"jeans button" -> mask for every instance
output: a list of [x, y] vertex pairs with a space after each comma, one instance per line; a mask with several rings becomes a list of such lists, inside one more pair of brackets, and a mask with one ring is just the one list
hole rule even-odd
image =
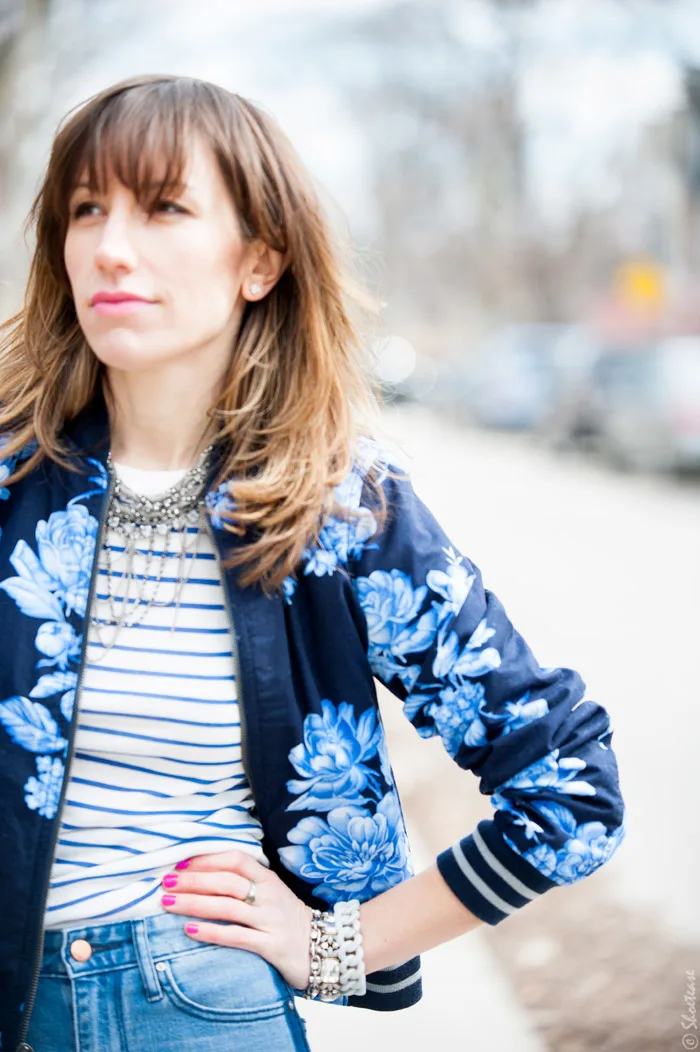
[[72, 942], [70, 946], [70, 953], [74, 960], [81, 963], [88, 961], [92, 955], [93, 951], [91, 946], [85, 939], [79, 939]]

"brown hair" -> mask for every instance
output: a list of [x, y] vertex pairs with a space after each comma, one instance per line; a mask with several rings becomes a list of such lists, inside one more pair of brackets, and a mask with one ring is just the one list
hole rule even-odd
[[[379, 313], [377, 302], [350, 272], [347, 253], [341, 253], [309, 177], [286, 136], [272, 118], [249, 101], [218, 86], [194, 78], [153, 75], [124, 80], [89, 99], [59, 126], [43, 183], [27, 221], [37, 232], [23, 309], [4, 324], [0, 350], [0, 432], [8, 436], [2, 453], [7, 457], [36, 439], [39, 449], [7, 481], [23, 477], [45, 456], [71, 468], [60, 432], [93, 398], [105, 373], [80, 329], [63, 258], [70, 194], [82, 172], [87, 172], [93, 191], [106, 184], [108, 168], [149, 209], [164, 192], [180, 186], [191, 132], [201, 134], [213, 151], [237, 211], [245, 239], [259, 238], [283, 255], [283, 274], [264, 299], [246, 306], [228, 370], [216, 404], [211, 409], [225, 453], [216, 484], [228, 480], [235, 511], [219, 510], [226, 529], [249, 538], [226, 563], [246, 565], [240, 583], [261, 581], [266, 590], [275, 589], [298, 565], [306, 545], [316, 543], [325, 516], [335, 510], [332, 491], [350, 469], [357, 440], [376, 429], [376, 399], [369, 380], [369, 350], [358, 325]], [[376, 474], [370, 470], [368, 480], [378, 498], [380, 522], [386, 508]], [[154, 168], [166, 156], [167, 171]]]

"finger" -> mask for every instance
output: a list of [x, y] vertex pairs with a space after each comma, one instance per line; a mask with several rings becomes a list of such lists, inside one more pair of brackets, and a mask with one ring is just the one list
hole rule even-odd
[[196, 920], [185, 923], [185, 931], [188, 936], [195, 941], [248, 950], [259, 954], [263, 957], [262, 950], [264, 946], [264, 935], [254, 929], [234, 924], [218, 924]]
[[[251, 882], [248, 878], [239, 874], [223, 870], [208, 872], [187, 871], [169, 873], [164, 876], [161, 883], [165, 891], [174, 894], [189, 893], [211, 895], [222, 895], [237, 899], [244, 900], [250, 892]], [[256, 887], [256, 903], [258, 898]]]
[[192, 894], [173, 894], [168, 892], [162, 896], [161, 901], [164, 909], [171, 913], [187, 915], [203, 919], [216, 920], [256, 927], [261, 918], [259, 907], [248, 905], [238, 899], [222, 896], [215, 896]]
[[227, 870], [241, 874], [250, 880], [254, 879], [258, 881], [264, 880], [270, 871], [249, 853], [233, 849], [223, 852], [196, 856], [187, 861], [187, 866], [181, 863], [178, 872], [206, 872], [218, 870]]

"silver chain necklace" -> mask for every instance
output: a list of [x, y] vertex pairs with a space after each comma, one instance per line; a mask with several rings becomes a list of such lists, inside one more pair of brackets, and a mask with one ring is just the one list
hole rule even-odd
[[[96, 610], [91, 615], [91, 624], [105, 652], [112, 648], [123, 626], [131, 627], [142, 622], [151, 608], [175, 606], [171, 632], [175, 627], [183, 590], [189, 578], [205, 521], [204, 498], [213, 445], [209, 445], [202, 453], [196, 465], [163, 494], [147, 497], [130, 490], [116, 474], [110, 452], [107, 458], [107, 467], [114, 483], [106, 520], [107, 526], [124, 540], [124, 568], [120, 572], [115, 569], [112, 545], [105, 543], [102, 550], [106, 579], [107, 592], [105, 616], [99, 617]], [[164, 598], [163, 579], [168, 561], [176, 558], [178, 562], [172, 594]], [[142, 575], [135, 574], [135, 561], [138, 550], [145, 556]], [[173, 530], [179, 534], [179, 547], [169, 551]], [[188, 540], [195, 526], [193, 547], [188, 547]], [[161, 540], [160, 552], [154, 548], [154, 540]], [[105, 639], [105, 628], [110, 631], [109, 640]], [[153, 562], [157, 563], [155, 573], [151, 574]], [[147, 585], [152, 585], [148, 596]]]

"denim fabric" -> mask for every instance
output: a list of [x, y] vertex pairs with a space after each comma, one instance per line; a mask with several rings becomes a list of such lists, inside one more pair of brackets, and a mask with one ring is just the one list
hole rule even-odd
[[[42, 969], [27, 1040], [35, 1052], [200, 1052], [211, 1049], [244, 1052], [309, 1052], [304, 1023], [296, 1009], [293, 990], [276, 969], [259, 956], [246, 951], [193, 942], [183, 931], [184, 918], [170, 914], [112, 924], [46, 933]], [[79, 963], [71, 957], [70, 946], [77, 939], [87, 940], [93, 951], [89, 961]]]

